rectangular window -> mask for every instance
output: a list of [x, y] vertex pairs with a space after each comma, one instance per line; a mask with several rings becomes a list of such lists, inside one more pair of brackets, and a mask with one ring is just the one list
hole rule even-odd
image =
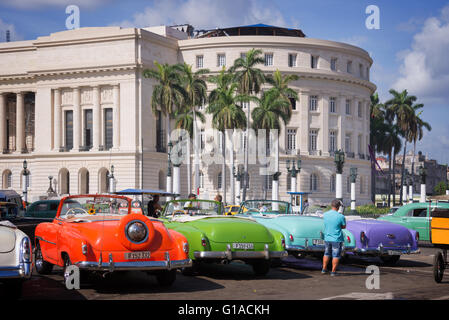
[[318, 130], [310, 130], [309, 133], [309, 151], [317, 151], [317, 144]]
[[296, 110], [297, 109], [296, 106], [296, 99], [294, 98], [289, 98], [292, 109], [292, 110]]
[[331, 70], [333, 71], [337, 71], [337, 58], [332, 58], [331, 61]]
[[352, 73], [352, 61], [348, 61], [347, 64], [347, 71], [348, 73]]
[[196, 57], [196, 66], [199, 70], [200, 69], [204, 67], [204, 56], [202, 55], [200, 55]]
[[224, 54], [218, 54], [217, 57], [217, 66], [220, 67], [225, 67], [226, 65], [226, 55]]
[[291, 67], [296, 67], [297, 55], [295, 54], [289, 54], [288, 59], [288, 66]]
[[329, 151], [331, 152], [335, 152], [337, 149], [337, 136], [336, 131], [332, 130], [330, 131], [329, 140]]
[[362, 135], [359, 135], [358, 138], [358, 150], [359, 154], [362, 154], [362, 147], [363, 149], [362, 142]]
[[88, 148], [92, 148], [93, 142], [93, 117], [92, 110], [90, 109], [88, 110], [84, 110], [84, 146]]
[[365, 75], [367, 80], [369, 80], [369, 67], [366, 67], [366, 74]]
[[73, 111], [66, 111], [65, 114], [65, 146], [67, 150], [69, 150], [73, 149]]
[[288, 129], [287, 132], [287, 149], [288, 151], [292, 151], [296, 150], [296, 134], [297, 130], [295, 129]]
[[245, 53], [241, 53], [240, 56], [240, 58], [245, 59], [246, 59], [247, 54]]
[[313, 56], [312, 54], [311, 59], [311, 68], [316, 69], [318, 65], [318, 61], [319, 57], [317, 56]]
[[318, 96], [310, 96], [309, 101], [309, 110], [312, 111], [317, 111], [318, 107]]
[[244, 102], [242, 102], [242, 109], [246, 109], [244, 110], [248, 109], [250, 102], [246, 101]]
[[329, 109], [331, 113], [336, 113], [336, 99], [335, 97], [331, 97], [329, 101]]
[[362, 79], [364, 77], [363, 72], [363, 65], [361, 64], [359, 64], [359, 74]]
[[350, 100], [346, 100], [346, 113], [347, 115], [351, 115], [352, 114], [351, 109], [351, 102]]
[[265, 66], [273, 66], [273, 54], [271, 53], [266, 53], [265, 56]]
[[345, 139], [345, 152], [349, 153], [352, 152], [351, 149], [352, 142], [351, 140], [351, 136], [350, 134], [346, 134]]
[[105, 142], [104, 140], [106, 150], [112, 149], [113, 145], [113, 109], [111, 108], [106, 108], [108, 109], [104, 109], [104, 123], [105, 121], [104, 130]]
[[358, 102], [358, 117], [361, 118], [363, 117], [362, 103], [360, 102]]

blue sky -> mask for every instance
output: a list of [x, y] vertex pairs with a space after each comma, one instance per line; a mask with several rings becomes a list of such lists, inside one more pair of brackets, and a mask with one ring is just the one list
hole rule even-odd
[[[308, 37], [325, 39], [350, 43], [361, 47], [369, 52], [374, 61], [370, 79], [377, 85], [381, 100], [389, 99], [388, 89], [393, 88], [399, 90], [408, 89], [410, 94], [416, 95], [421, 103], [425, 104], [423, 118], [431, 124], [433, 128], [418, 145], [418, 149], [443, 163], [449, 163], [449, 127], [447, 123], [449, 116], [449, 60], [446, 55], [449, 50], [449, 0], [413, 1], [397, 0], [393, 1], [335, 0], [295, 1], [273, 0], [173, 0], [155, 1], [133, 0], [126, 1], [110, 0], [0, 0], [0, 41], [4, 41], [5, 29], [12, 30], [13, 40], [31, 39], [54, 32], [64, 30], [67, 16], [65, 9], [67, 5], [74, 4], [79, 5], [81, 12], [81, 27], [119, 25], [126, 27], [133, 26], [141, 27], [154, 25], [190, 23], [196, 27], [209, 28], [255, 23], [264, 23], [301, 28]], [[364, 11], [368, 5], [377, 5], [380, 10], [380, 30], [369, 30], [364, 26], [367, 15]]]

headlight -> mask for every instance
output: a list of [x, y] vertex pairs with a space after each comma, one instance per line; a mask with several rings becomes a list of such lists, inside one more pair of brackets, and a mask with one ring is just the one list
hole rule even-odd
[[126, 234], [129, 240], [135, 243], [141, 243], [145, 241], [148, 235], [148, 231], [146, 226], [143, 222], [137, 221], [132, 221], [127, 225], [126, 230]]
[[31, 249], [31, 243], [29, 238], [27, 237], [26, 237], [22, 239], [21, 246], [21, 252], [22, 262], [31, 262], [31, 258], [32, 254]]

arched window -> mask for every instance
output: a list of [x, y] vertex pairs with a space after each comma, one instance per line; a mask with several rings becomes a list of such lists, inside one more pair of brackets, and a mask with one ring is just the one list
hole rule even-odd
[[336, 175], [334, 174], [332, 174], [330, 178], [330, 190], [331, 192], [335, 192], [336, 190]]
[[70, 174], [68, 170], [69, 169], [64, 168], [59, 171], [59, 193], [64, 195], [65, 194], [70, 194]]
[[99, 185], [98, 191], [100, 194], [109, 192], [109, 171], [105, 168], [101, 168], [99, 171], [98, 177]]
[[310, 176], [310, 191], [318, 191], [318, 175], [316, 173], [312, 173]]
[[79, 194], [89, 194], [89, 184], [90, 184], [89, 172], [86, 168], [82, 168], [79, 172]]
[[12, 188], [12, 172], [8, 169], [4, 171], [2, 177], [2, 188], [5, 189]]

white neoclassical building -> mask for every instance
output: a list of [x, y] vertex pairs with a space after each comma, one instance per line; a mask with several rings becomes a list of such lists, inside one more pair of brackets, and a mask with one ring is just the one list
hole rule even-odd
[[[108, 187], [107, 176], [113, 164], [118, 190], [131, 187], [166, 189], [167, 162], [165, 122], [161, 114], [153, 114], [150, 102], [154, 82], [142, 77], [142, 70], [154, 67], [154, 61], [171, 64], [183, 62], [193, 65], [194, 69], [207, 68], [216, 73], [224, 67], [230, 67], [237, 58], [252, 48], [262, 49], [266, 64], [259, 67], [264, 71], [272, 72], [278, 69], [283, 73], [295, 73], [301, 78], [290, 86], [299, 93], [299, 101], [293, 101], [293, 115], [289, 124], [282, 128], [280, 139], [280, 198], [289, 199], [290, 178], [287, 173], [286, 161], [301, 158], [302, 168], [298, 178], [298, 191], [310, 192], [309, 202], [327, 204], [335, 195], [335, 166], [333, 160], [333, 152], [342, 148], [346, 153], [343, 194], [348, 203], [350, 194], [349, 167], [358, 167], [357, 198], [359, 204], [370, 201], [371, 179], [368, 147], [369, 137], [369, 112], [370, 96], [377, 88], [369, 79], [369, 71], [373, 62], [367, 52], [351, 45], [331, 41], [306, 38], [301, 31], [259, 25], [246, 27], [223, 29], [193, 35], [191, 27], [154, 27], [141, 29], [112, 27], [88, 28], [59, 32], [33, 40], [4, 43], [0, 44], [0, 157], [1, 188], [22, 191], [23, 160], [27, 160], [29, 173], [29, 199], [33, 200], [46, 193], [51, 175], [56, 181], [56, 191], [60, 194], [97, 193], [106, 192]], [[224, 192], [220, 179], [221, 165], [201, 166], [200, 191], [203, 197], [213, 198], [215, 194]], [[271, 178], [267, 179], [259, 174], [259, 165], [251, 165], [248, 198], [260, 198], [266, 188], [271, 195]], [[187, 182], [187, 169], [184, 164], [181, 168], [181, 194], [189, 193]], [[211, 119], [209, 115], [205, 124], [199, 129], [206, 130], [211, 127]], [[227, 195], [230, 200], [230, 177], [228, 173]], [[244, 109], [254, 109], [253, 105], [244, 105]]]

